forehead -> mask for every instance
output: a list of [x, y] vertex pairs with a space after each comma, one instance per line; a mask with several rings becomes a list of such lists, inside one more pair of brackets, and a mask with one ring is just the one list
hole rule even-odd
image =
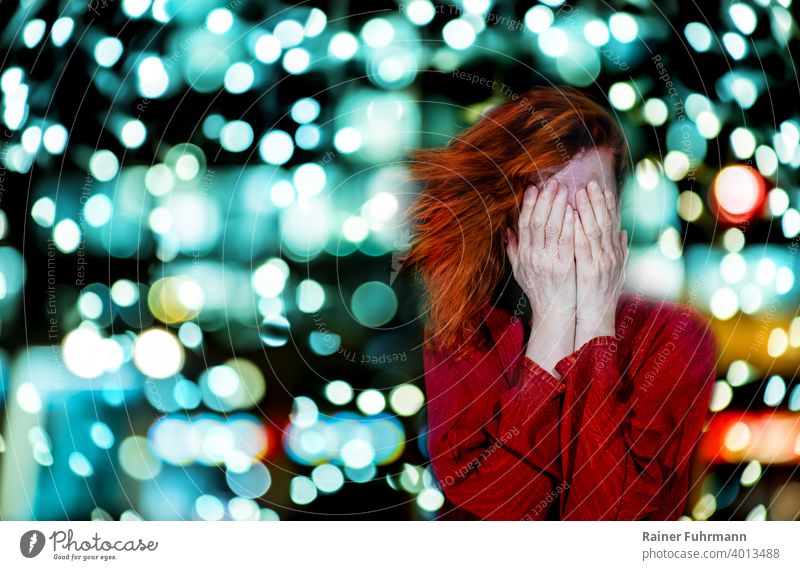
[[614, 162], [612, 150], [602, 148], [600, 149], [590, 149], [582, 152], [571, 159], [564, 168], [551, 174], [547, 178], [554, 178], [569, 188], [575, 190], [585, 187], [589, 181], [596, 180], [603, 186], [612, 190], [616, 190], [616, 175], [614, 169]]

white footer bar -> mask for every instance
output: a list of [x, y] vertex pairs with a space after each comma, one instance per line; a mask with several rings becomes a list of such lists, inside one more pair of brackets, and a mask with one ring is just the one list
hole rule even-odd
[[263, 522], [34, 522], [0, 522], [0, 567], [19, 569], [90, 567], [116, 569], [179, 568], [189, 570], [193, 563], [204, 570], [214, 568], [290, 568], [334, 570], [360, 568], [486, 568], [507, 566], [537, 568], [557, 567], [674, 568], [678, 564], [686, 568], [762, 568], [767, 569], [800, 568], [800, 522], [554, 522], [363, 522], [359, 521]]

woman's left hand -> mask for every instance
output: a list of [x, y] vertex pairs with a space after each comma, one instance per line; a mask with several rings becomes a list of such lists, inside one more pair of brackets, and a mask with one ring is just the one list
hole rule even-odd
[[627, 232], [620, 229], [620, 217], [615, 196], [608, 188], [604, 191], [596, 181], [590, 181], [585, 189], [580, 189], [576, 194], [576, 205], [579, 216], [574, 225], [575, 237], [574, 241], [576, 265], [577, 292], [575, 349], [579, 347], [595, 336], [614, 336], [616, 309], [625, 276], [625, 265], [628, 257]]

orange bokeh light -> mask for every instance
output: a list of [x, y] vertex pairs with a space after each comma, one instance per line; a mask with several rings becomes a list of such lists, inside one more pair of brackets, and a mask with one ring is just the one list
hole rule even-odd
[[724, 168], [718, 173], [713, 182], [709, 196], [709, 205], [711, 210], [718, 219], [724, 222], [735, 224], [751, 219], [762, 205], [765, 198], [765, 181], [758, 171], [748, 165], [733, 165]]

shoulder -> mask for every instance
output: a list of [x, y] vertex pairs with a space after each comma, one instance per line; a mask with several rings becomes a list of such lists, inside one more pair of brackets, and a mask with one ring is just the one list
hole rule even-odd
[[621, 300], [620, 307], [617, 317], [617, 338], [621, 339], [618, 357], [632, 383], [639, 388], [638, 393], [648, 399], [662, 400], [680, 398], [673, 387], [681, 384], [684, 395], [708, 390], [715, 380], [717, 347], [710, 320], [693, 305], [669, 300], [648, 298], [640, 294], [626, 293]]
[[486, 304], [479, 311], [479, 318], [473, 340], [469, 345], [466, 356], [473, 359], [477, 359], [486, 365], [490, 362], [495, 364], [501, 372], [509, 370], [518, 357], [524, 344], [524, 329], [520, 316], [504, 308], [490, 304]]
[[717, 347], [710, 320], [693, 305], [667, 300], [643, 299], [637, 301], [641, 304], [640, 329], [637, 335], [639, 342], [632, 349], [632, 370], [640, 395], [655, 402], [678, 401], [688, 397], [700, 402], [704, 398], [696, 398], [698, 392], [710, 397], [710, 391], [716, 376], [716, 355]]
[[466, 341], [457, 347], [443, 346], [434, 340], [426, 346], [423, 352], [426, 367], [430, 367], [438, 362], [445, 361], [452, 363], [478, 361], [486, 365], [493, 360], [503, 363], [506, 356], [510, 357], [513, 350], [521, 344], [523, 335], [523, 328], [519, 318], [502, 308], [490, 304], [486, 304], [478, 310], [478, 317], [474, 330]]
[[658, 344], [673, 342], [692, 342], [700, 340], [705, 343], [714, 340], [710, 320], [692, 305], [665, 299], [651, 299], [640, 294], [626, 293], [622, 295], [617, 313], [618, 328], [626, 324], [635, 326], [640, 336]]
[[481, 321], [480, 326], [484, 328], [490, 335], [493, 345], [503, 344], [518, 345], [522, 340], [523, 332], [523, 328], [520, 316], [511, 312], [504, 308], [490, 304], [486, 304], [481, 310]]

